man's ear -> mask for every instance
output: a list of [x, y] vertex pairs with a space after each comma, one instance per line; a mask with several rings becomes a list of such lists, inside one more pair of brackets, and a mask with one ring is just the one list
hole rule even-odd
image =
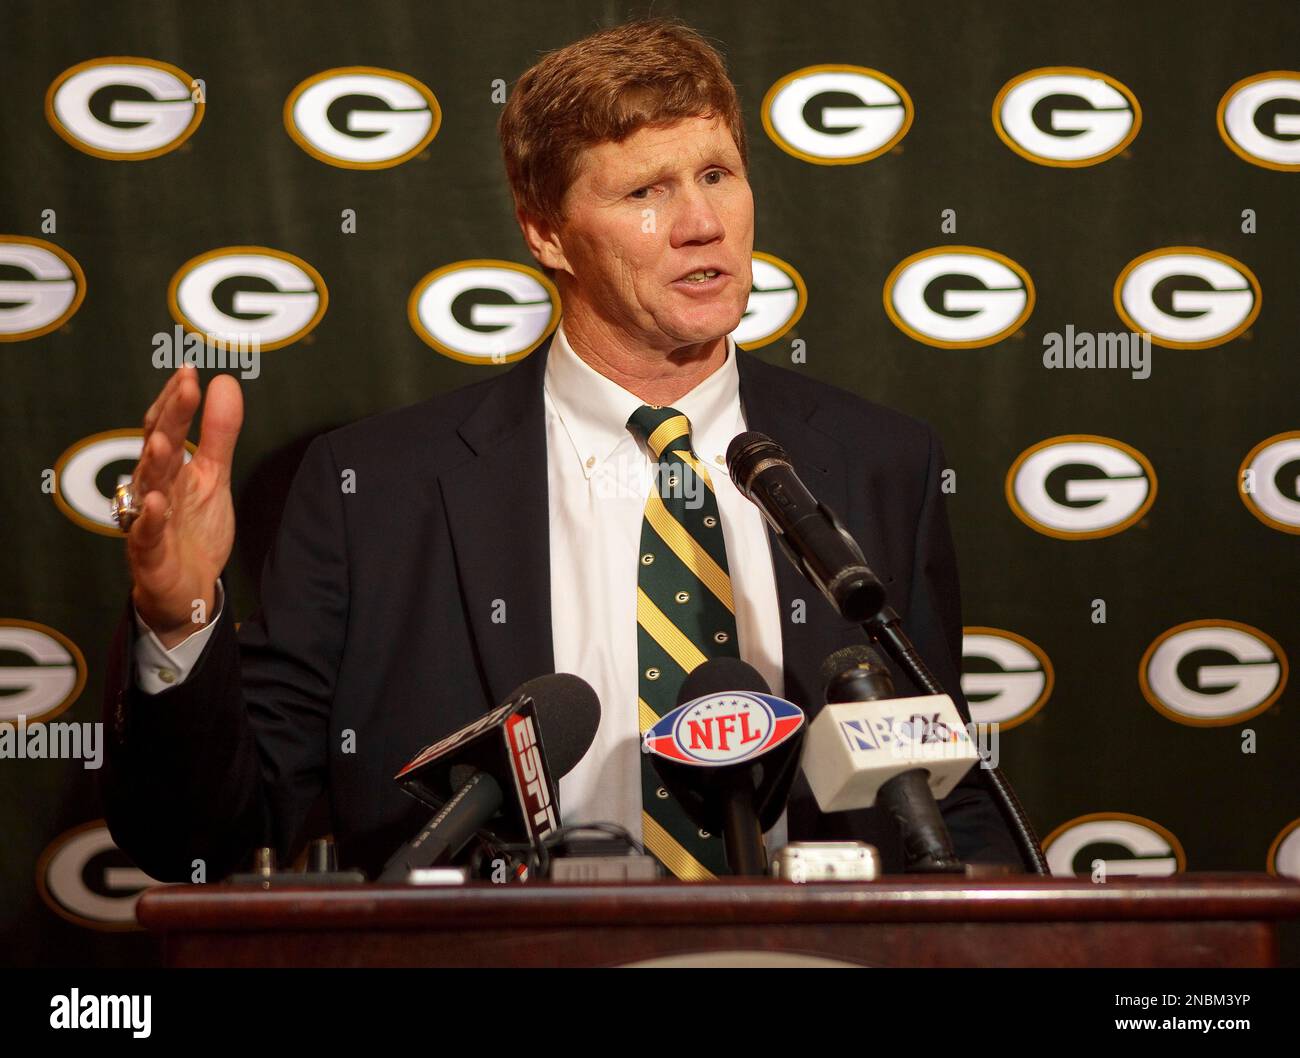
[[554, 226], [548, 221], [535, 217], [520, 208], [516, 210], [516, 217], [529, 250], [540, 264], [547, 268], [572, 274], [572, 270], [565, 255], [560, 235]]

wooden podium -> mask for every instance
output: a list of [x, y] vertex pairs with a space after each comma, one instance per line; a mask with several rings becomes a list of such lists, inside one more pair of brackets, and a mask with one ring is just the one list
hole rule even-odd
[[341, 966], [352, 967], [437, 966], [804, 965], [848, 964], [884, 967], [1054, 966], [1262, 967], [1278, 964], [1277, 922], [1300, 916], [1300, 883], [1263, 875], [1204, 875], [1106, 882], [1021, 876], [982, 881], [959, 878], [895, 877], [872, 883], [821, 883], [805, 885], [766, 879], [735, 879], [703, 884], [666, 882], [625, 885], [473, 885], [442, 888], [361, 885], [344, 887], [166, 886], [144, 892], [136, 909], [140, 924], [162, 935], [168, 966]]

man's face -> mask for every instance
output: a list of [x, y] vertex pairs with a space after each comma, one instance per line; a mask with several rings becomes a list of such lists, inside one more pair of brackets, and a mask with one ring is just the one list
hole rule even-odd
[[[635, 343], [666, 351], [717, 338], [734, 330], [743, 315], [752, 284], [753, 198], [737, 147], [723, 120], [693, 117], [664, 128], [643, 128], [619, 144], [607, 141], [586, 149], [564, 202], [565, 219], [555, 234], [558, 258], [542, 262], [572, 275], [564, 293], [566, 313], [588, 313], [628, 335]], [[702, 281], [683, 278], [702, 268], [719, 273]]]

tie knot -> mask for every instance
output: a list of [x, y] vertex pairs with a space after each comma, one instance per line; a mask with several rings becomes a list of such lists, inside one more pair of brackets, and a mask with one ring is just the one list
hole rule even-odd
[[690, 445], [690, 423], [687, 417], [674, 408], [643, 405], [629, 417], [628, 426], [637, 431], [644, 437], [654, 459], [659, 460], [670, 445], [683, 443], [689, 451]]

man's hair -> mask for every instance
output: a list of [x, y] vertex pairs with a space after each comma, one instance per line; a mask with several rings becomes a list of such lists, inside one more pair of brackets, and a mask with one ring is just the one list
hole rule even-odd
[[593, 34], [547, 54], [517, 79], [497, 127], [515, 208], [554, 225], [561, 222], [563, 197], [576, 176], [582, 149], [606, 141], [620, 142], [644, 127], [662, 127], [693, 116], [720, 117], [729, 129], [747, 170], [747, 148], [739, 101], [721, 55], [698, 32], [678, 20], [657, 18], [631, 22]]

